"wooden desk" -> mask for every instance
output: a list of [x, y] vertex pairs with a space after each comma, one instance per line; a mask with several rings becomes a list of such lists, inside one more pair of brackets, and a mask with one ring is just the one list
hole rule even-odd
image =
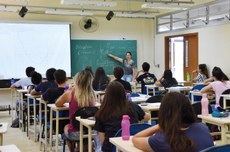
[[87, 127], [88, 129], [88, 152], [92, 152], [92, 128], [93, 128], [95, 124], [95, 120], [83, 119], [79, 118], [81, 117], [76, 117], [76, 121], [77, 119], [80, 123], [80, 152], [83, 152], [83, 126]]
[[178, 92], [185, 91], [189, 91], [194, 87], [190, 86], [179, 86], [175, 87], [173, 87], [165, 88], [169, 91], [167, 92]]
[[3, 152], [21, 152], [17, 147], [16, 145], [3, 145], [5, 146], [0, 146], [0, 151]]
[[202, 93], [199, 91], [190, 91], [191, 97], [191, 103], [192, 105], [195, 101], [194, 100], [194, 96], [202, 96]]
[[[39, 120], [40, 136], [39, 134], [40, 140], [39, 138], [40, 145], [40, 149], [42, 152], [42, 142], [44, 145], [44, 151], [46, 152], [47, 150], [47, 111], [48, 113], [47, 108], [47, 102], [41, 99], [37, 99], [39, 100], [39, 116], [40, 116]], [[42, 116], [44, 113], [44, 140], [42, 137], [42, 129], [43, 131], [42, 122]], [[44, 109], [41, 108], [44, 107]]]
[[23, 109], [23, 94], [25, 94], [29, 91], [27, 90], [21, 89], [17, 89], [16, 92], [18, 95], [15, 96], [18, 96], [19, 94], [19, 101], [18, 99], [19, 103], [19, 128], [24, 128], [24, 132], [25, 130], [25, 125], [24, 127], [25, 123], [24, 125]]
[[160, 103], [145, 103], [148, 105], [142, 106], [140, 103], [139, 105], [143, 110], [149, 112], [150, 114], [150, 120], [148, 122], [151, 126], [151, 122], [152, 120], [156, 120], [159, 118], [156, 117], [152, 118], [151, 113], [151, 111], [159, 111], [160, 105]]
[[[34, 140], [36, 143], [37, 131], [37, 127], [36, 122], [37, 124], [36, 117], [36, 104], [37, 106], [36, 101], [38, 100], [35, 100], [41, 97], [41, 95], [37, 95], [25, 94], [26, 97], [27, 95], [27, 135], [29, 138], [29, 131], [33, 132], [34, 134]], [[30, 107], [33, 106], [33, 110], [34, 116], [33, 115], [34, 119], [34, 129], [30, 128], [30, 110], [31, 112]], [[32, 105], [31, 103], [30, 105], [30, 99], [34, 100], [33, 101]]]
[[[69, 119], [69, 117], [63, 117], [59, 118], [59, 111], [68, 110], [69, 110], [69, 104], [66, 104], [62, 107], [56, 107], [56, 105], [54, 104], [49, 104], [46, 106], [50, 107], [50, 151], [52, 151], [52, 136], [53, 124], [53, 120], [56, 120], [56, 146], [55, 144], [56, 148], [56, 152], [58, 152], [58, 141], [59, 139], [58, 140], [59, 128], [59, 120], [62, 120]], [[56, 118], [53, 118], [53, 112], [57, 113], [56, 114]]]
[[148, 96], [149, 94], [149, 89], [152, 89], [153, 91], [153, 96], [157, 95], [156, 94], [156, 93], [155, 89], [158, 88], [162, 90], [164, 89], [164, 87], [160, 87], [155, 85], [155, 84], [151, 85], [145, 85], [147, 93]]
[[221, 118], [212, 117], [211, 114], [207, 116], [199, 115], [198, 114], [198, 118], [201, 118], [203, 123], [208, 123], [220, 126], [221, 128], [221, 143], [223, 144], [227, 144], [227, 139], [226, 132], [228, 131], [228, 127], [230, 124], [230, 115], [229, 117]]
[[223, 107], [224, 109], [229, 108], [225, 105], [227, 105], [227, 100], [230, 100], [230, 94], [225, 94], [220, 96], [223, 97]]
[[0, 123], [1, 124], [3, 125], [0, 127], [0, 145], [3, 145], [3, 134], [7, 132], [7, 127], [8, 123]]
[[151, 97], [151, 96], [143, 94], [138, 94], [141, 96], [135, 97], [131, 97], [132, 102], [146, 102], [147, 99]]
[[109, 138], [109, 140], [112, 144], [116, 146], [116, 152], [121, 152], [119, 151], [126, 152], [143, 152], [143, 151], [135, 147], [134, 146], [131, 139], [132, 139], [132, 135], [130, 138], [130, 140], [122, 140], [122, 137], [117, 137]]

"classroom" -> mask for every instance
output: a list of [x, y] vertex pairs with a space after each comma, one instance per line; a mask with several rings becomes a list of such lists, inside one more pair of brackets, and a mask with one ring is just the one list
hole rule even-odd
[[[202, 90], [197, 93], [195, 87], [193, 72], [201, 64], [206, 64], [210, 78], [213, 74], [214, 67], [220, 67], [225, 75], [230, 79], [230, 68], [228, 64], [230, 31], [230, 0], [116, 0], [0, 0], [0, 28], [1, 51], [0, 88], [0, 126], [0, 130], [1, 140], [0, 151], [20, 151], [24, 152], [31, 151], [37, 152], [42, 151], [70, 151], [67, 145], [63, 148], [64, 141], [60, 134], [58, 136], [56, 123], [53, 127], [57, 132], [54, 134], [47, 133], [47, 141], [40, 142], [38, 134], [40, 134], [39, 122], [34, 119], [29, 122], [32, 126], [37, 128], [32, 129], [34, 133], [28, 135], [25, 124], [19, 122], [19, 128], [12, 128], [11, 125], [17, 114], [16, 107], [16, 102], [26, 100], [30, 101], [40, 100], [40, 96], [38, 97], [31, 95], [22, 96], [28, 92], [26, 92], [10, 88], [10, 82], [14, 78], [14, 82], [26, 76], [25, 69], [30, 66], [35, 67], [35, 71], [41, 74], [44, 79], [46, 76], [46, 70], [50, 68], [63, 69], [66, 73], [68, 80], [65, 84], [70, 84], [75, 83], [73, 78], [77, 72], [84, 70], [87, 66], [91, 66], [94, 73], [98, 67], [102, 66], [107, 74], [113, 81], [114, 67], [123, 65], [118, 62], [117, 57], [123, 60], [127, 57], [127, 51], [132, 52], [132, 59], [134, 60], [137, 72], [142, 70], [142, 63], [147, 62], [150, 66], [149, 73], [153, 73], [157, 79], [154, 84], [146, 85], [147, 92], [143, 93], [141, 89], [141, 84], [135, 81], [130, 83], [134, 96], [139, 93], [138, 97], [132, 97], [133, 102], [137, 102], [142, 109], [150, 114], [150, 118], [147, 123], [151, 124], [153, 119], [157, 124], [157, 118], [151, 115], [151, 111], [159, 111], [159, 104], [156, 104], [158, 108], [148, 109], [145, 104], [141, 105], [142, 100], [146, 101], [150, 97], [155, 95], [158, 91], [157, 81], [161, 79], [162, 75], [166, 69], [171, 69], [173, 74], [182, 90], [178, 91], [190, 96], [189, 97], [193, 104], [198, 96], [202, 96], [208, 90]], [[225, 118], [227, 122], [222, 124], [214, 119], [205, 119], [205, 116], [199, 115], [203, 122], [212, 123], [220, 127], [216, 130], [220, 133], [212, 136], [222, 139], [213, 141], [215, 146], [229, 144], [229, 137], [227, 133], [230, 124], [229, 117]], [[111, 143], [120, 148], [120, 151], [139, 151], [131, 141], [127, 143], [132, 145], [126, 149], [123, 149], [122, 140], [118, 141], [111, 139]], [[224, 109], [228, 107], [227, 101], [230, 97], [227, 95], [220, 95], [223, 101], [223, 105], [221, 105]], [[101, 102], [105, 93], [103, 89], [103, 93], [96, 91], [96, 98]], [[80, 151], [85, 147], [85, 139], [83, 144], [83, 140], [79, 138]], [[52, 106], [47, 106], [55, 112], [61, 110]], [[86, 146], [91, 147], [88, 151], [92, 151], [92, 143], [88, 142]], [[170, 92], [174, 92], [175, 87], [171, 90], [163, 86], [162, 87]], [[84, 120], [77, 118], [78, 123], [84, 123]], [[89, 141], [95, 136], [88, 135], [88, 141]], [[94, 126], [95, 120], [93, 124], [86, 124], [91, 127]], [[116, 55], [112, 58], [109, 54]], [[181, 54], [177, 52], [177, 49], [181, 51]], [[1, 126], [4, 131], [1, 132]], [[6, 150], [10, 148], [15, 150]]]

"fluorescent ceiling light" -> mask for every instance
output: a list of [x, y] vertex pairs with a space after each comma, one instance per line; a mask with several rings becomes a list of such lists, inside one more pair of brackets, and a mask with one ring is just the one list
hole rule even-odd
[[143, 4], [142, 7], [142, 8], [155, 9], [160, 9], [175, 10], [186, 10], [190, 7], [186, 6], [176, 5], [163, 4], [160, 4], [146, 3], [147, 4]]
[[91, 6], [106, 7], [114, 7], [118, 4], [115, 2], [101, 2], [97, 1], [81, 0], [61, 0], [61, 4], [72, 5], [87, 6]]
[[120, 13], [116, 13], [116, 16], [119, 17], [124, 17], [137, 18], [155, 18], [153, 16], [155, 15], [151, 14], [134, 14]]
[[15, 8], [3, 7], [4, 6], [0, 7], [0, 12], [17, 12], [19, 10]]
[[45, 12], [46, 14], [50, 14], [65, 15], [77, 15], [88, 16], [92, 16], [93, 14], [94, 13], [81, 11], [76, 12], [76, 11], [62, 10], [58, 10], [52, 9], [50, 10], [46, 10]]

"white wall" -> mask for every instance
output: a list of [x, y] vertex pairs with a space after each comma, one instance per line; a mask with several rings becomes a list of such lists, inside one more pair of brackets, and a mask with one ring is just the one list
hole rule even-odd
[[181, 31], [164, 34], [157, 34], [155, 38], [155, 46], [156, 56], [157, 58], [155, 63], [160, 64], [160, 68], [154, 68], [154, 70], [157, 76], [161, 76], [164, 70], [165, 65], [164, 64], [164, 48], [164, 37], [167, 36], [177, 35], [190, 33], [194, 33], [198, 32], [198, 54], [199, 58], [198, 60], [199, 64], [202, 63], [206, 63], [209, 68], [210, 72], [214, 66], [218, 66], [222, 68], [222, 70], [226, 73], [229, 78], [230, 76], [230, 68], [229, 64], [230, 52], [229, 42], [230, 38], [230, 24], [226, 24], [222, 25], [210, 26], [196, 29]]
[[121, 40], [124, 38], [127, 40], [137, 40], [137, 51], [138, 67], [140, 70], [142, 62], [146, 61], [153, 65], [153, 56], [154, 30], [154, 20], [150, 19], [120, 18], [113, 17], [109, 22], [105, 17], [95, 17], [99, 23], [99, 29], [95, 32], [91, 33], [87, 33], [81, 30], [79, 26], [79, 22], [82, 17], [80, 16], [70, 16], [52, 15], [32, 14], [28, 14], [23, 18], [19, 17], [18, 13], [0, 13], [0, 20], [10, 20], [23, 21], [28, 22], [28, 20], [41, 21], [46, 21], [71, 22], [72, 24], [71, 39], [78, 39], [113, 40]]

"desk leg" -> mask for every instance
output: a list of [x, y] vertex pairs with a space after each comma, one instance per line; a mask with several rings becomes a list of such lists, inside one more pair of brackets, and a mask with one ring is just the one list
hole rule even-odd
[[194, 96], [195, 95], [191, 94], [191, 104], [195, 103], [194, 102]]
[[221, 138], [222, 144], [227, 144], [227, 140], [226, 133], [228, 126], [226, 125], [221, 125]]
[[0, 134], [0, 144], [2, 147], [3, 143], [3, 134]]
[[59, 128], [59, 113], [60, 112], [56, 111], [56, 152], [58, 152], [58, 144], [59, 138], [58, 140]]
[[92, 129], [89, 125], [88, 130], [88, 152], [92, 152]]
[[34, 142], [36, 142], [37, 129], [36, 126], [37, 126], [36, 123], [36, 100], [37, 99], [33, 98], [33, 102], [34, 116]]
[[53, 111], [50, 107], [50, 138], [49, 136], [50, 140], [50, 151], [52, 151], [52, 137], [53, 123]]
[[45, 125], [44, 123], [45, 127], [45, 152], [47, 152], [47, 104], [44, 104], [45, 108]]
[[29, 98], [27, 98], [27, 136], [29, 139], [29, 135], [30, 121], [30, 105]]
[[225, 96], [223, 101], [224, 103], [223, 104], [223, 108], [226, 109], [226, 99]]
[[156, 91], [154, 87], [152, 90], [153, 90], [153, 96], [157, 95], [156, 94]]
[[80, 152], [83, 152], [83, 126], [80, 122]]
[[42, 105], [40, 101], [39, 104], [39, 136], [40, 148], [40, 152], [42, 149]]
[[152, 125], [150, 124], [152, 124], [151, 121], [152, 123], [152, 118], [151, 111], [148, 111], [150, 115], [150, 119], [148, 120], [148, 124]]
[[146, 92], [148, 96], [149, 94], [149, 89], [150, 88], [146, 87]]

